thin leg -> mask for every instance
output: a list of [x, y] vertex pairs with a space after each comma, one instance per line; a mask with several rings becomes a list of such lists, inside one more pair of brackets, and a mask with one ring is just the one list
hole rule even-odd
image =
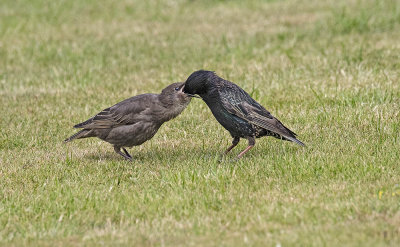
[[114, 146], [114, 151], [118, 154], [125, 158], [126, 159], [130, 161], [132, 161], [132, 158], [128, 156], [124, 153], [120, 151], [120, 147], [118, 147]]
[[254, 147], [255, 143], [255, 138], [253, 137], [249, 137], [247, 138], [248, 140], [248, 147], [240, 153], [237, 157], [238, 158], [240, 158], [252, 148]]
[[232, 145], [229, 147], [228, 148], [225, 152], [225, 154], [227, 154], [239, 143], [240, 139], [239, 137], [234, 137], [233, 142], [232, 140]]
[[129, 153], [125, 148], [122, 148], [125, 153], [128, 157], [132, 159], [132, 157]]
[[241, 152], [237, 157], [240, 158], [247, 152], [252, 148], [255, 147], [253, 145], [249, 145], [246, 149]]

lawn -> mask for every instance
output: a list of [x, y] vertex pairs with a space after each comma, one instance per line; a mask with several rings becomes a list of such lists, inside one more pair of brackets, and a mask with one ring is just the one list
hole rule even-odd
[[[160, 246], [398, 246], [400, 237], [400, 2], [396, 0], [346, 0], [192, 1], [178, 0], [158, 1], [2, 0], [0, 11], [0, 246], [97, 246], [101, 245]], [[72, 126], [89, 118], [101, 110], [133, 95], [151, 92], [157, 93], [168, 84], [184, 80], [197, 69], [214, 70], [222, 77], [234, 82], [243, 88], [297, 134], [300, 140], [307, 144], [305, 148], [269, 137], [258, 139], [255, 147], [240, 160], [233, 159], [248, 143], [244, 140], [226, 157], [220, 155], [232, 143], [229, 133], [219, 125], [204, 102], [195, 98], [185, 111], [175, 119], [164, 124], [152, 140], [130, 150], [134, 162], [127, 162], [114, 152], [112, 146], [98, 139], [86, 139], [64, 144], [63, 140], [75, 132]]]

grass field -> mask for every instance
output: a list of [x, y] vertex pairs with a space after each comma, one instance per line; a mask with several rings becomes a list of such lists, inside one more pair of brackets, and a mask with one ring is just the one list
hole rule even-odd
[[[10, 246], [97, 246], [101, 245], [180, 246], [398, 246], [400, 239], [400, 10], [400, 2], [393, 0], [374, 0], [201, 1], [74, 1], [2, 0], [0, 11], [0, 244]], [[130, 164], [113, 152], [112, 146], [97, 139], [86, 139], [63, 144], [62, 140], [74, 133], [73, 125], [126, 98], [142, 93], [157, 92], [170, 83], [185, 80], [194, 70], [209, 69], [241, 86], [290, 128], [307, 144], [306, 148], [271, 138], [258, 139], [255, 147], [238, 162], [232, 158], [248, 145], [244, 139], [228, 157], [219, 156], [232, 140], [229, 133], [220, 126], [203, 101], [195, 99], [179, 117], [165, 124], [151, 141], [130, 150], [135, 160]]]

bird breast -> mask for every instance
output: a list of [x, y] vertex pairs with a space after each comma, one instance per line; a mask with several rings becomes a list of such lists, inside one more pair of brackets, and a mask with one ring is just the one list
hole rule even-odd
[[156, 133], [161, 125], [151, 121], [141, 121], [134, 124], [119, 126], [115, 128], [111, 129], [111, 130], [105, 140], [110, 143], [123, 147], [130, 147], [140, 145], [146, 141], [152, 138]]

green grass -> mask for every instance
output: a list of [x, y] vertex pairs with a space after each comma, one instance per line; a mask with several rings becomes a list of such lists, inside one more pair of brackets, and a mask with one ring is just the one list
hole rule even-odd
[[[400, 242], [400, 75], [400, 2], [393, 0], [368, 0], [206, 1], [44, 1], [2, 0], [0, 11], [0, 244], [10, 246], [97, 246], [101, 245], [178, 246], [395, 246]], [[157, 92], [170, 83], [184, 80], [194, 71], [201, 68], [212, 70], [241, 86], [290, 128], [307, 144], [307, 148], [269, 138], [258, 139], [255, 147], [238, 162], [232, 158], [248, 144], [244, 140], [229, 156], [221, 158], [220, 154], [230, 145], [231, 137], [216, 121], [205, 104], [195, 99], [178, 118], [165, 124], [151, 141], [130, 150], [135, 159], [131, 164], [117, 156], [110, 145], [97, 139], [78, 140], [66, 145], [61, 141], [73, 133], [72, 126], [116, 102], [140, 93]]]

